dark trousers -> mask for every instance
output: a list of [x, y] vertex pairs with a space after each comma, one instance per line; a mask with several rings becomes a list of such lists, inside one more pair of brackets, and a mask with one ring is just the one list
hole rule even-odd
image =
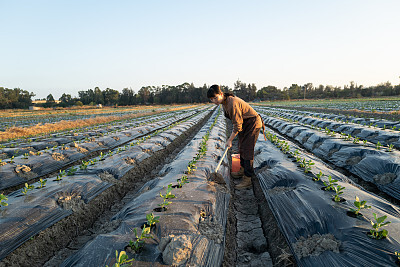
[[241, 166], [244, 168], [244, 175], [248, 177], [253, 177], [251, 176], [255, 175], [253, 165], [253, 161], [255, 160], [244, 160], [241, 156], [240, 161]]
[[252, 118], [246, 119], [243, 121], [242, 130], [238, 135], [239, 139], [239, 144], [240, 164], [244, 169], [244, 174], [249, 177], [254, 175], [253, 163], [254, 159], [254, 148], [260, 132], [260, 128], [255, 128], [255, 124], [258, 117], [254, 117]]

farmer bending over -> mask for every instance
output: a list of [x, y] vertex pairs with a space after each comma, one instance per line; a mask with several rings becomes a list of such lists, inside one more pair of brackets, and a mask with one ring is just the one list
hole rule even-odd
[[251, 178], [254, 174], [253, 164], [254, 156], [254, 149], [261, 128], [265, 128], [262, 120], [258, 113], [246, 102], [230, 93], [226, 93], [222, 92], [219, 85], [212, 85], [207, 92], [207, 97], [216, 105], [222, 104], [225, 116], [231, 120], [233, 125], [233, 130], [231, 135], [227, 141], [226, 146], [231, 149], [233, 140], [238, 134], [239, 138], [240, 168], [239, 172], [232, 172], [231, 177], [238, 179], [243, 177], [241, 183], [235, 186], [236, 189], [251, 188]]

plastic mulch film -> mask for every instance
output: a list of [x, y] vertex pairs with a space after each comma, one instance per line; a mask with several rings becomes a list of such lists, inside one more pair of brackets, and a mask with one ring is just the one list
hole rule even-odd
[[[400, 199], [400, 168], [400, 152], [396, 150], [391, 152], [385, 152], [384, 149], [379, 150], [372, 146], [365, 146], [344, 140], [337, 137], [329, 137], [325, 134], [302, 126], [295, 126], [289, 131], [283, 131], [286, 135], [296, 140], [302, 144], [313, 153], [322, 158], [331, 162], [337, 166], [345, 169], [358, 176], [364, 180], [375, 184], [382, 191], [397, 199]], [[264, 121], [271, 124], [274, 128], [278, 123], [278, 119], [271, 119], [263, 115]]]
[[[137, 254], [127, 254], [134, 259], [133, 265], [140, 266], [147, 264], [185, 264], [189, 266], [221, 266], [224, 252], [225, 228], [227, 216], [227, 207], [229, 203], [229, 193], [223, 190], [219, 190], [219, 186], [212, 182], [207, 182], [208, 175], [218, 163], [215, 159], [224, 153], [223, 149], [216, 148], [215, 142], [207, 142], [208, 151], [206, 156], [197, 162], [197, 169], [194, 174], [188, 176], [190, 183], [184, 185], [181, 189], [175, 188], [172, 192], [176, 196], [165, 212], [157, 212], [153, 211], [161, 201], [159, 193], [164, 194], [168, 183], [176, 184], [176, 180], [183, 175], [188, 163], [196, 154], [203, 137], [213, 120], [213, 116], [209, 121], [176, 157], [174, 161], [164, 167], [163, 175], [145, 184], [139, 192], [140, 195], [127, 204], [113, 219], [122, 221], [118, 229], [110, 233], [99, 235], [78, 252], [67, 259], [61, 266], [97, 266], [112, 265], [115, 261], [115, 250], [121, 251], [125, 249], [130, 240], [134, 240], [133, 228], [139, 228], [146, 222], [146, 215], [153, 212], [155, 216], [160, 216], [160, 221], [152, 232], [153, 238], [147, 241], [142, 251]], [[165, 262], [169, 256], [167, 250], [174, 248], [187, 252], [180, 263]], [[218, 139], [226, 134], [218, 127], [214, 127], [210, 135], [210, 139]], [[220, 169], [223, 175], [227, 176], [230, 170], [224, 164]], [[203, 218], [199, 215], [201, 210], [206, 214]], [[222, 148], [223, 142], [217, 141]], [[160, 248], [160, 243], [164, 243], [164, 247]], [[177, 245], [182, 243], [187, 245]]]
[[96, 176], [87, 175], [81, 176], [67, 177], [58, 182], [49, 180], [43, 188], [38, 188], [40, 183], [33, 184], [36, 188], [29, 191], [25, 196], [20, 190], [8, 195], [8, 206], [1, 209], [0, 224], [0, 260], [7, 256], [11, 252], [30, 238], [69, 215], [73, 213], [74, 208], [84, 203], [86, 203], [112, 185], [102, 181]]
[[[269, 142], [259, 138], [256, 148], [255, 167], [256, 173], [267, 201], [275, 217], [282, 232], [286, 238], [299, 266], [396, 266], [394, 252], [400, 250], [400, 211], [396, 206], [341, 179], [343, 175], [332, 170], [328, 171], [333, 178], [339, 180], [338, 184], [345, 187], [342, 197], [348, 201], [338, 203], [332, 200], [334, 193], [321, 190], [322, 182], [315, 182], [280, 151]], [[371, 226], [369, 219], [373, 219], [372, 213], [376, 213], [379, 217], [385, 215], [391, 223], [384, 227], [390, 232], [387, 238], [380, 240], [376, 240], [366, 236]], [[367, 205], [372, 205], [371, 209], [360, 211], [364, 216], [360, 218], [354, 218], [347, 216], [346, 212], [351, 208], [355, 208], [352, 203], [356, 196], [367, 201]], [[323, 168], [322, 163], [316, 162], [315, 168]]]
[[[103, 182], [97, 174], [101, 174], [101, 171], [108, 171], [101, 168], [101, 164], [108, 160], [109, 171], [116, 177], [122, 177], [127, 171], [122, 168], [118, 165], [126, 162], [117, 154], [100, 162], [95, 168], [84, 170], [80, 170], [73, 176], [64, 177], [61, 181], [48, 180], [44, 188], [39, 189], [40, 182], [33, 184], [37, 189], [30, 191], [25, 195], [19, 190], [8, 195], [8, 206], [1, 209], [0, 224], [0, 240], [4, 240], [0, 245], [0, 260], [31, 237], [51, 226], [72, 213], [75, 209], [79, 210], [83, 205], [89, 202], [105, 190], [111, 186], [114, 181], [109, 182]], [[199, 115], [184, 123], [188, 128], [197, 122], [207, 114], [201, 112]], [[143, 152], [140, 147], [136, 147], [138, 154], [134, 155], [137, 160], [144, 155], [149, 155]], [[125, 169], [131, 170], [133, 166], [125, 164]], [[158, 146], [149, 139], [147, 142], [154, 146]], [[2, 167], [12, 167], [8, 164]], [[119, 173], [113, 173], [113, 171], [119, 171]]]
[[[358, 137], [362, 140], [367, 140], [372, 143], [376, 144], [379, 143], [384, 146], [392, 145], [396, 148], [400, 148], [400, 134], [398, 131], [388, 130], [382, 130], [385, 129], [389, 129], [399, 124], [397, 122], [393, 122], [382, 120], [373, 120], [365, 121], [361, 119], [354, 119], [353, 122], [358, 122], [365, 125], [358, 125], [345, 123], [341, 123], [332, 121], [327, 121], [317, 118], [313, 118], [301, 116], [298, 115], [294, 116], [286, 111], [288, 110], [283, 110], [280, 112], [273, 112], [279, 116], [280, 116], [297, 120], [302, 123], [304, 123], [325, 129], [325, 127], [330, 129], [339, 133], [343, 132], [343, 133], [352, 135], [354, 137]], [[318, 115], [318, 113], [313, 114], [308, 112], [306, 114], [314, 116]], [[379, 127], [379, 129], [374, 128], [370, 128], [370, 125]], [[265, 108], [257, 108], [257, 109], [271, 111]], [[349, 118], [344, 117], [341, 119], [350, 120]], [[338, 117], [333, 117], [331, 119], [340, 118]], [[400, 129], [397, 126], [396, 129]]]
[[[10, 163], [0, 167], [0, 190], [2, 190], [25, 183], [28, 180], [34, 179], [52, 173], [81, 159], [87, 157], [88, 153], [111, 150], [120, 145], [133, 140], [148, 132], [160, 129], [181, 119], [197, 113], [191, 112], [189, 113], [180, 115], [166, 120], [165, 124], [158, 122], [150, 125], [140, 126], [132, 130], [132, 134], [128, 137], [126, 134], [118, 133], [111, 136], [100, 137], [93, 141], [89, 140], [81, 143], [68, 146], [64, 149], [61, 148], [46, 150], [37, 155], [29, 155], [29, 158], [19, 157], [14, 159], [14, 163]], [[29, 168], [29, 172], [25, 167], [24, 171], [18, 172], [18, 166], [25, 166]], [[177, 133], [181, 133], [183, 129], [177, 129]]]

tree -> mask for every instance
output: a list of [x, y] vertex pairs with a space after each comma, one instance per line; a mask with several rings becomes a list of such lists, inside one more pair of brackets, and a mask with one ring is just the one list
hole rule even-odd
[[302, 88], [304, 92], [304, 99], [306, 99], [306, 93], [307, 91], [311, 91], [313, 87], [313, 84], [311, 83], [306, 83]]
[[63, 95], [59, 98], [60, 102], [60, 106], [63, 107], [67, 107], [73, 105], [73, 103], [72, 98], [70, 94], [67, 94], [63, 93]]
[[119, 92], [116, 90], [109, 88], [107, 88], [107, 89], [103, 91], [104, 103], [107, 105], [113, 105], [118, 104], [119, 96]]
[[148, 86], [145, 86], [147, 87], [142, 87], [138, 92], [139, 99], [140, 103], [145, 104], [147, 103], [150, 96], [150, 88], [152, 87]]
[[47, 107], [53, 107], [55, 105], [55, 101], [53, 96], [54, 95], [50, 94], [46, 97], [46, 103], [42, 106]]
[[134, 91], [130, 88], [125, 88], [122, 91], [121, 95], [120, 93], [118, 104], [124, 106], [129, 105], [133, 105], [137, 103], [134, 100]]
[[97, 87], [96, 86], [93, 92], [93, 98], [92, 102], [93, 101], [97, 104], [101, 104], [103, 105], [105, 101], [104, 100], [104, 96], [101, 90]]

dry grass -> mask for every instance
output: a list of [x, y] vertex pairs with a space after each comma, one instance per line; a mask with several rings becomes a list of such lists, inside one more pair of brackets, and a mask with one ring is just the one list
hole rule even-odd
[[42, 124], [40, 123], [34, 126], [28, 127], [12, 127], [3, 132], [0, 132], [0, 141], [4, 141], [17, 138], [28, 137], [36, 136], [42, 134], [50, 133], [78, 128], [86, 127], [99, 124], [108, 123], [114, 121], [129, 119], [138, 117], [151, 115], [161, 113], [174, 111], [191, 108], [197, 106], [197, 105], [190, 106], [171, 108], [167, 111], [165, 110], [155, 111], [140, 113], [130, 114], [123, 116], [99, 116], [99, 117], [80, 120], [70, 121], [65, 121], [63, 120], [56, 123], [50, 123]]
[[59, 116], [72, 114], [77, 115], [82, 115], [103, 113], [107, 113], [121, 112], [121, 111], [125, 112], [143, 110], [147, 110], [161, 108], [165, 108], [165, 106], [160, 106], [154, 105], [156, 106], [134, 106], [114, 108], [110, 107], [99, 108], [90, 106], [77, 107], [59, 108], [55, 109], [51, 108], [43, 108], [39, 110], [10, 109], [4, 110], [0, 110], [0, 118], [4, 117], [7, 118], [14, 117], [37, 116]]

